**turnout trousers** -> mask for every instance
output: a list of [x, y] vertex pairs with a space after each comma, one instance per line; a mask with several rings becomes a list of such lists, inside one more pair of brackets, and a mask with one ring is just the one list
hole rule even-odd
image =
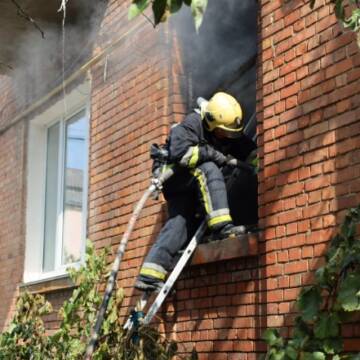
[[[159, 234], [156, 241], [147, 255], [140, 271], [140, 276], [150, 277], [161, 281], [165, 280], [167, 274], [174, 267], [178, 252], [185, 247], [188, 242], [195, 232], [201, 221], [202, 216], [205, 212], [208, 226], [212, 230], [217, 230], [232, 221], [229, 210], [226, 188], [223, 174], [216, 164], [212, 162], [206, 162], [191, 170], [181, 170], [166, 182], [164, 186], [164, 194], [167, 201], [168, 209], [168, 219]], [[199, 209], [202, 213], [199, 217]]]

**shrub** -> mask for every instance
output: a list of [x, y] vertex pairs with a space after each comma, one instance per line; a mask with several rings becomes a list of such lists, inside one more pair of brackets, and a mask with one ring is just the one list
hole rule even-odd
[[350, 209], [347, 214], [338, 234], [333, 238], [325, 257], [326, 263], [315, 272], [315, 284], [304, 288], [301, 292], [297, 301], [297, 305], [301, 314], [296, 318], [292, 338], [287, 340], [281, 337], [276, 329], [268, 329], [264, 334], [264, 338], [269, 347], [266, 359], [271, 360], [323, 360], [327, 359], [338, 360], [343, 359], [360, 360], [360, 354], [343, 354], [343, 341], [341, 337], [341, 322], [350, 320], [354, 314], [360, 310], [360, 241], [358, 228], [360, 221], [360, 205], [356, 208]]
[[[73, 282], [78, 285], [74, 290], [69, 300], [65, 301], [59, 311], [58, 316], [61, 320], [59, 328], [51, 335], [47, 333], [42, 318], [53, 311], [51, 305], [42, 295], [25, 292], [18, 299], [15, 314], [7, 330], [0, 335], [0, 360], [19, 359], [45, 360], [43, 359], [68, 360], [82, 359], [84, 354], [102, 297], [99, 287], [107, 281], [107, 260], [108, 250], [103, 249], [97, 255], [92, 244], [88, 241], [85, 264], [78, 269], [68, 269], [69, 275]], [[171, 359], [176, 355], [177, 347], [175, 342], [166, 340], [157, 330], [148, 326], [140, 326], [137, 335], [137, 342], [128, 337], [118, 316], [118, 312], [124, 297], [123, 289], [118, 288], [112, 295], [102, 327], [102, 331], [97, 348], [93, 355], [94, 360], [112, 359], [119, 360], [166, 360]], [[191, 359], [197, 358], [195, 352]]]

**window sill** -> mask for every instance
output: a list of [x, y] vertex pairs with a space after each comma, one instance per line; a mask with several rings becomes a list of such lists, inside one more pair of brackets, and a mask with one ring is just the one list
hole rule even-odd
[[39, 280], [20, 284], [20, 293], [27, 291], [31, 293], [36, 293], [40, 294], [49, 293], [57, 291], [75, 288], [76, 284], [73, 283], [68, 274], [64, 274], [66, 275], [62, 275], [48, 279]]
[[[258, 234], [246, 234], [234, 238], [215, 241], [198, 245], [191, 262], [191, 265], [198, 265], [221, 261], [245, 257], [254, 256], [258, 255]], [[73, 283], [68, 274], [60, 275], [59, 276], [20, 284], [20, 292], [26, 292], [44, 294], [63, 290], [75, 288], [77, 285]]]
[[258, 234], [245, 234], [235, 238], [220, 240], [212, 242], [199, 245], [196, 250], [192, 259], [191, 265], [198, 265], [244, 257], [252, 256], [256, 256], [258, 253]]

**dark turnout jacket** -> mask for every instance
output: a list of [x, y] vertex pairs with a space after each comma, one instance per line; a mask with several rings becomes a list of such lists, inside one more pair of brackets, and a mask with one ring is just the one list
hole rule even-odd
[[198, 113], [194, 112], [185, 117], [183, 122], [177, 125], [171, 129], [168, 141], [169, 158], [170, 162], [188, 168], [194, 168], [204, 162], [209, 161], [215, 161], [217, 164], [217, 155], [214, 150], [226, 155], [231, 155], [237, 159], [245, 161], [249, 155], [256, 147], [255, 143], [244, 134], [235, 139], [227, 139], [219, 140], [213, 135], [205, 129], [201, 117]]

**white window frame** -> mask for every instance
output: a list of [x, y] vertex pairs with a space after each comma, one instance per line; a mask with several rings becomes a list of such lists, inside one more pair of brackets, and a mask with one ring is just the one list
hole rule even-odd
[[[26, 235], [25, 244], [25, 260], [23, 282], [28, 283], [42, 281], [65, 276], [67, 267], [76, 267], [83, 263], [85, 256], [88, 204], [87, 198], [88, 194], [88, 176], [90, 118], [90, 98], [91, 84], [87, 79], [85, 82], [77, 86], [62, 99], [37, 116], [30, 120], [28, 138], [27, 177]], [[63, 225], [64, 168], [65, 160], [65, 140], [66, 122], [81, 111], [85, 111], [85, 115], [88, 120], [88, 133], [86, 139], [86, 164], [82, 195], [84, 220], [82, 226], [82, 242], [81, 261], [69, 264], [62, 265]], [[56, 123], [60, 123], [59, 133], [60, 143], [59, 150], [58, 185], [57, 202], [57, 222], [54, 265], [54, 270], [45, 273], [43, 269], [44, 255], [46, 176], [47, 148], [47, 141], [48, 129]]]

